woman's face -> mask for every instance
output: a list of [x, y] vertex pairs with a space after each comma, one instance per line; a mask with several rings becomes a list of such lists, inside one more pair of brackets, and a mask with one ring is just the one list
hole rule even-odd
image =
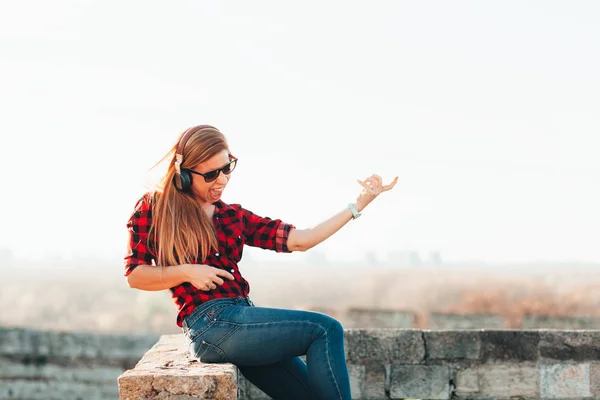
[[[211, 204], [219, 200], [229, 180], [231, 175], [227, 175], [220, 171], [217, 178], [211, 182], [206, 182], [203, 176], [192, 174], [192, 181], [191, 190], [195, 197], [202, 203], [207, 204]], [[222, 168], [230, 163], [229, 153], [227, 150], [223, 150], [206, 161], [199, 164], [192, 170], [204, 174]]]

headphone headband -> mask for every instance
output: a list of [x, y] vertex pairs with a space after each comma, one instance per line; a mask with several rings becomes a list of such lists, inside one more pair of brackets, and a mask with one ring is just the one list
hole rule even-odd
[[177, 174], [181, 174], [181, 165], [183, 161], [183, 152], [186, 144], [189, 138], [192, 134], [202, 130], [203, 129], [210, 129], [219, 130], [213, 126], [207, 125], [199, 125], [189, 128], [183, 133], [178, 145], [175, 156], [175, 166]]

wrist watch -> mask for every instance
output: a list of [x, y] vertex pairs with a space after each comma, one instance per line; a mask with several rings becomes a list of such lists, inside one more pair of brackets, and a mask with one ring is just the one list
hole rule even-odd
[[352, 219], [356, 219], [362, 215], [360, 212], [358, 212], [354, 205], [355, 204], [350, 203], [349, 205], [348, 203], [348, 207], [352, 214]]

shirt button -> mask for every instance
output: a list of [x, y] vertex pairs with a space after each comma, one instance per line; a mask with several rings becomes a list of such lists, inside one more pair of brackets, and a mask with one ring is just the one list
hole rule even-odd
[[234, 273], [235, 272], [234, 269], [231, 269], [231, 273]]
[[215, 256], [218, 257], [221, 255], [219, 253], [215, 253]]

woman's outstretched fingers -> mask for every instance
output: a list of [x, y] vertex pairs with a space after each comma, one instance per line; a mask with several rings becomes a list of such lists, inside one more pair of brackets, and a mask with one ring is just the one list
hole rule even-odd
[[375, 174], [373, 174], [372, 177], [376, 183], [378, 187], [379, 186], [382, 186], [382, 179], [379, 175]]
[[382, 191], [387, 191], [393, 188], [397, 182], [398, 181], [398, 177], [396, 176], [393, 181], [389, 184], [382, 187]]
[[362, 181], [359, 179], [357, 179], [357, 182], [362, 186], [368, 191], [370, 190], [370, 188], [367, 184], [366, 181]]
[[365, 192], [371, 195], [376, 195], [377, 193], [373, 186], [368, 184], [368, 181], [370, 184], [370, 181], [367, 180], [363, 181], [358, 180], [358, 181], [365, 190]]

